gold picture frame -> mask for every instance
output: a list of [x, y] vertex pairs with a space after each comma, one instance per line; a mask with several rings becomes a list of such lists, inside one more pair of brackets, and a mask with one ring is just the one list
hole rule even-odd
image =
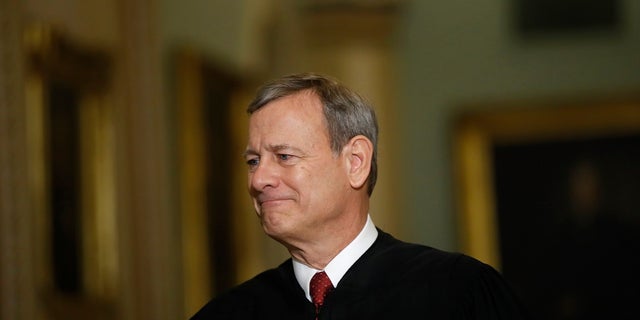
[[457, 209], [459, 244], [462, 251], [501, 270], [500, 242], [497, 222], [496, 197], [494, 186], [494, 173], [492, 167], [492, 147], [498, 144], [508, 144], [525, 143], [533, 141], [550, 141], [568, 139], [575, 139], [640, 133], [640, 96], [634, 94], [621, 96], [592, 99], [579, 98], [568, 101], [564, 100], [496, 103], [494, 108], [469, 108], [477, 111], [468, 111], [458, 116], [455, 121], [453, 151], [455, 179], [455, 194]]
[[[245, 176], [244, 167], [240, 157], [242, 144], [246, 137], [244, 105], [246, 105], [245, 80], [216, 60], [193, 48], [179, 47], [174, 50], [171, 58], [175, 90], [172, 103], [175, 116], [179, 210], [182, 230], [181, 235], [185, 316], [190, 317], [211, 298], [229, 288], [245, 277], [243, 270], [247, 268], [246, 260], [253, 255], [253, 249], [247, 247], [247, 241], [253, 238], [252, 232], [246, 232], [250, 225], [246, 220], [253, 217], [248, 214], [247, 202], [244, 196]], [[244, 252], [240, 256], [235, 252]]]
[[24, 39], [26, 57], [25, 100], [27, 113], [28, 165], [31, 178], [29, 183], [34, 203], [35, 219], [34, 234], [37, 283], [43, 314], [52, 319], [115, 319], [118, 288], [118, 257], [117, 242], [114, 115], [108, 97], [111, 61], [106, 51], [78, 44], [57, 29], [45, 24], [35, 24], [26, 28]]

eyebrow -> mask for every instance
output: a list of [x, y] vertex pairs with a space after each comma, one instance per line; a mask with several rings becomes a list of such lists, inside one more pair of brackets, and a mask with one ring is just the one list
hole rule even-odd
[[[268, 145], [266, 149], [271, 152], [275, 152], [275, 153], [279, 152], [283, 150], [292, 150], [298, 153], [303, 154], [305, 153], [300, 149], [296, 147], [294, 147], [288, 144], [276, 144], [274, 145]], [[258, 156], [260, 152], [248, 148], [243, 154], [244, 157], [251, 156]]]
[[242, 154], [243, 159], [244, 158], [247, 158], [249, 156], [259, 155], [258, 154], [256, 151], [249, 149], [245, 150]]

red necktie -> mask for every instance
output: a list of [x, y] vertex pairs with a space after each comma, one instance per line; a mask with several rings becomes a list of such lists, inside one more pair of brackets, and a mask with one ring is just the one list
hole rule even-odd
[[325, 298], [330, 291], [334, 289], [334, 288], [330, 280], [324, 271], [315, 274], [312, 278], [310, 284], [310, 294], [316, 310], [316, 318], [317, 320], [320, 308], [323, 305]]

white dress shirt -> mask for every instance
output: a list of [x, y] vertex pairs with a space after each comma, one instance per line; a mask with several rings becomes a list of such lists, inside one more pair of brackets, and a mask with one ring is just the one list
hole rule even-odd
[[[327, 265], [324, 270], [330, 279], [335, 288], [348, 270], [371, 246], [375, 241], [379, 233], [368, 214], [365, 225], [357, 237], [333, 258]], [[309, 288], [311, 279], [314, 274], [323, 270], [317, 270], [306, 265], [292, 258], [294, 273], [299, 284], [303, 289], [308, 300], [311, 301], [310, 290]]]

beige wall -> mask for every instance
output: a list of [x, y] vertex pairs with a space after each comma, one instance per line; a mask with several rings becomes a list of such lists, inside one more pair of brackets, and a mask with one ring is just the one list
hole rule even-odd
[[491, 109], [492, 101], [543, 100], [548, 98], [585, 99], [636, 92], [640, 87], [640, 26], [640, 3], [632, 0], [621, 0], [621, 24], [619, 32], [586, 32], [534, 38], [528, 41], [518, 38], [513, 28], [512, 1], [482, 0], [471, 3], [463, 1], [409, 1], [398, 34], [399, 99], [397, 103], [402, 138], [410, 148], [409, 154], [402, 157], [402, 180], [407, 186], [407, 218], [404, 222], [409, 240], [425, 243], [448, 249], [458, 249], [453, 187], [451, 146], [453, 117], [467, 104]]

